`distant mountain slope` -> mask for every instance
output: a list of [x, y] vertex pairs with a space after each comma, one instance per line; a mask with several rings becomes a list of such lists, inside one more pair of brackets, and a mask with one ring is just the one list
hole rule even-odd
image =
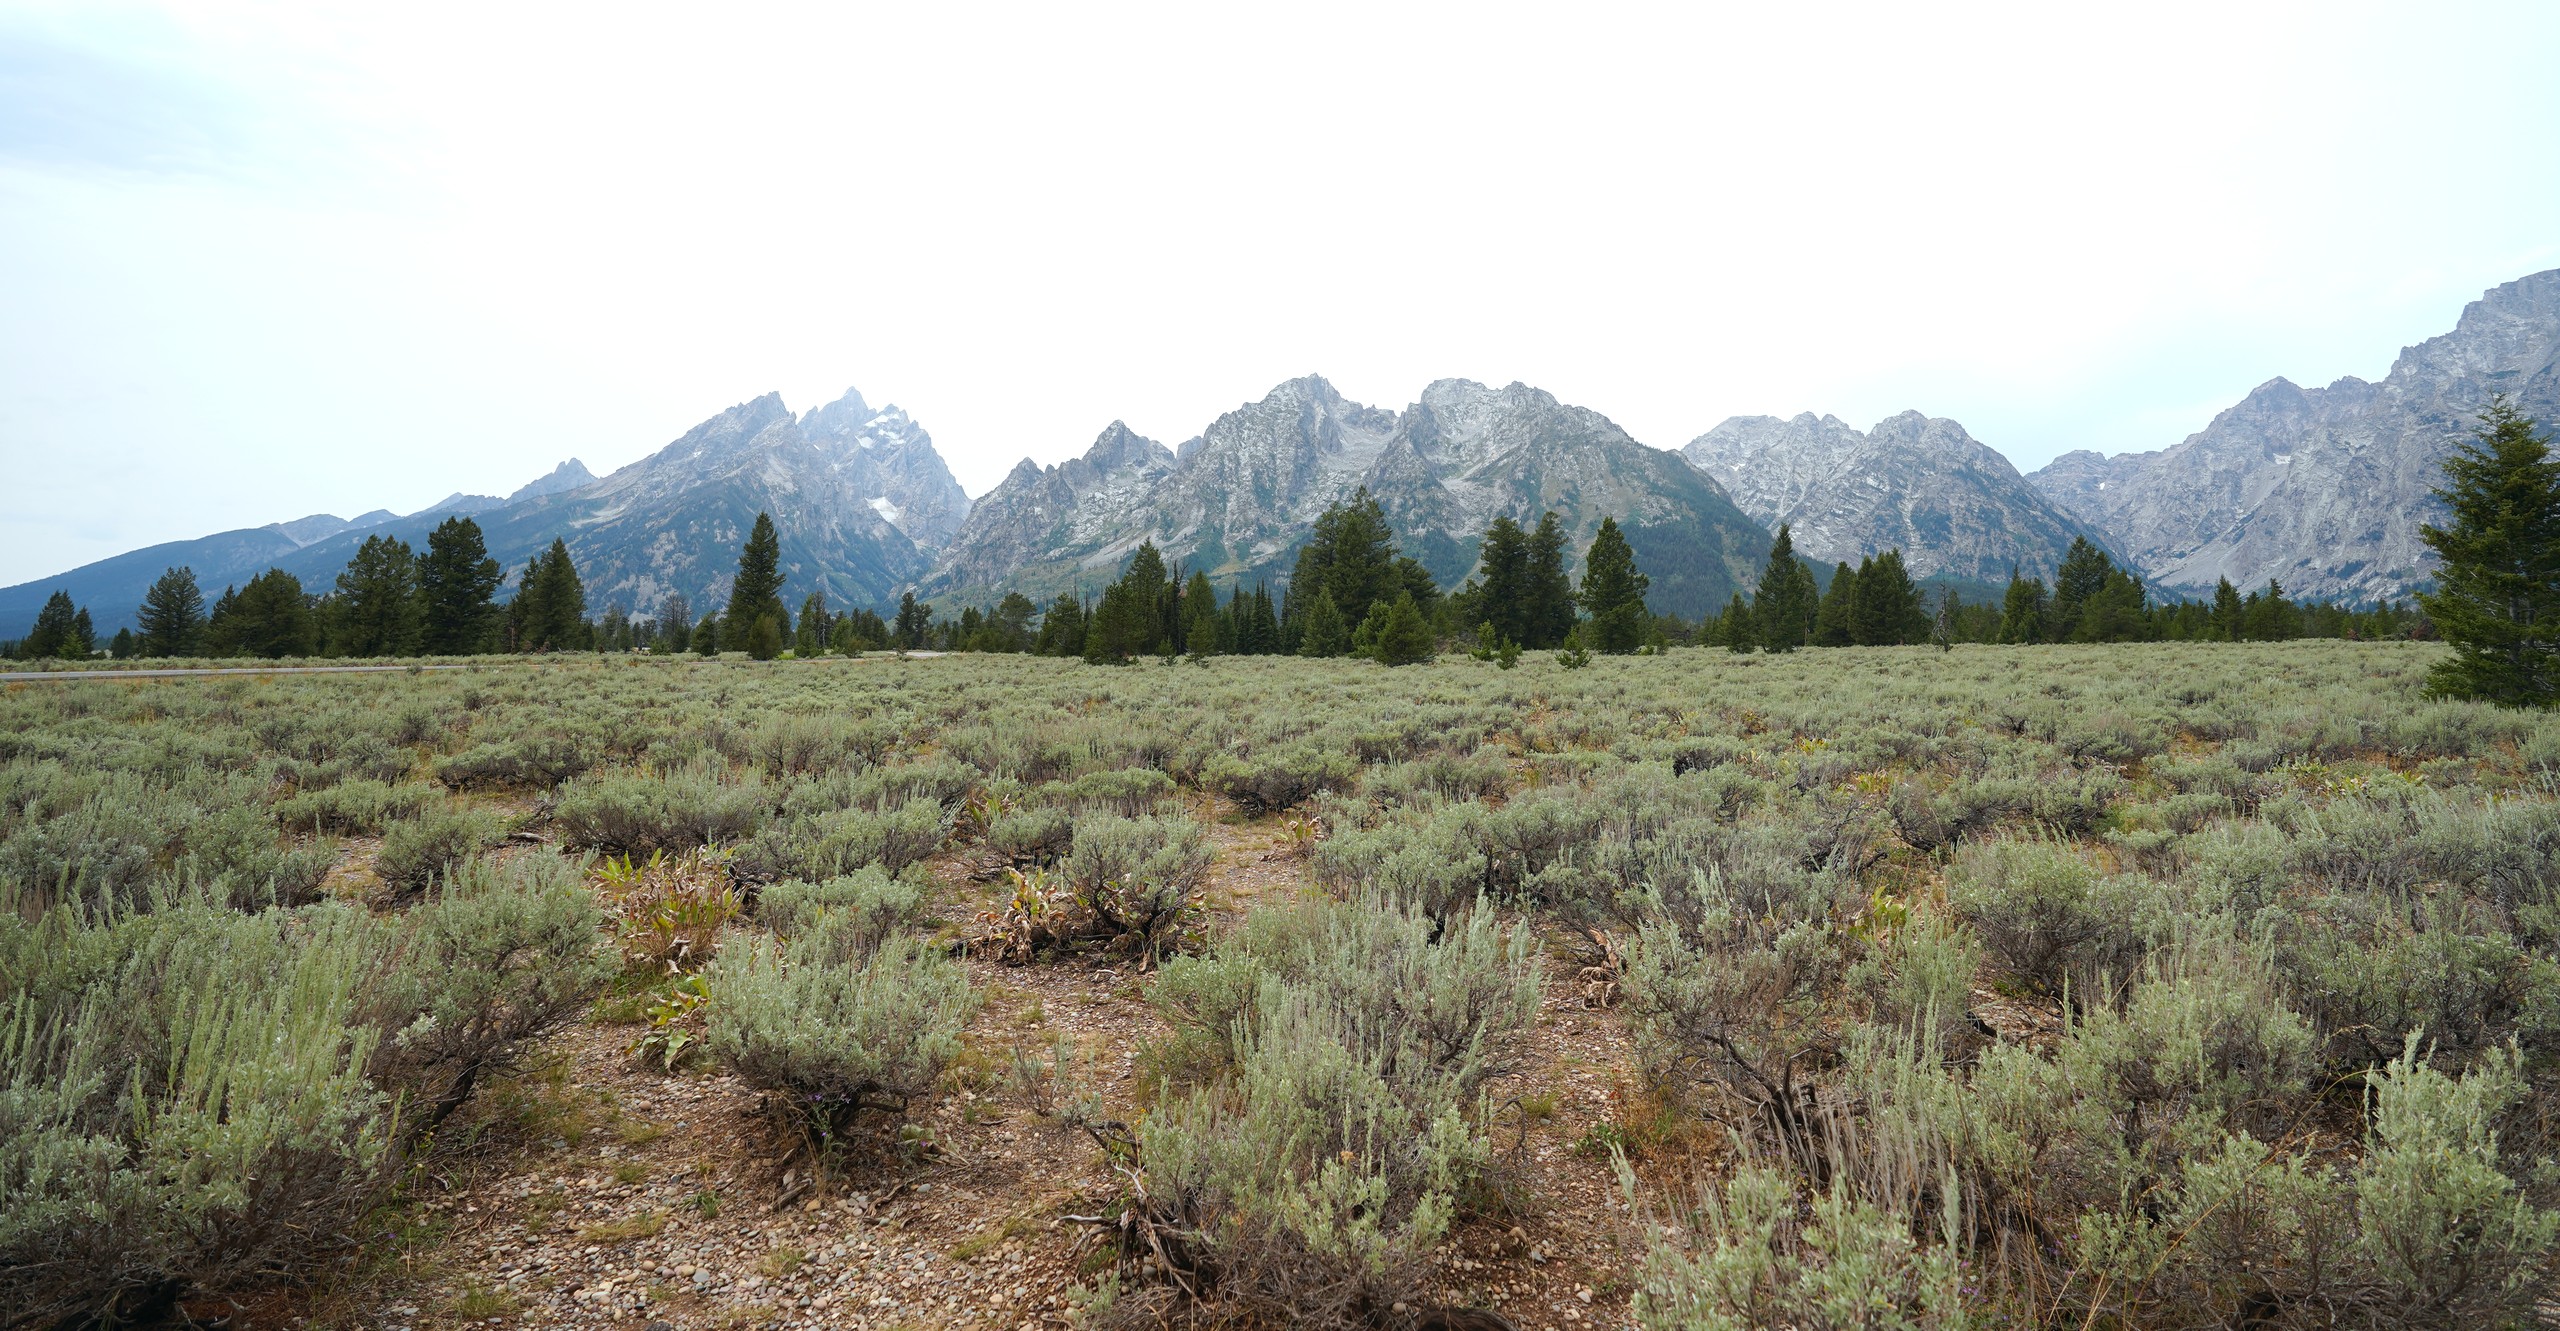
[[1666, 453], [1639, 444], [1606, 418], [1519, 383], [1498, 390], [1460, 379], [1435, 382], [1401, 414], [1351, 402], [1319, 376], [1281, 383], [1267, 397], [1221, 416], [1177, 454], [1114, 423], [1083, 457], [1045, 469], [1026, 460], [977, 505], [924, 587], [929, 594], [987, 595], [1001, 586], [1050, 595], [1107, 581], [1142, 540], [1224, 584], [1285, 578], [1317, 515], [1366, 485], [1388, 515], [1402, 546], [1447, 586], [1469, 574], [1484, 526], [1501, 513], [1529, 523], [1552, 507], [1572, 530], [1576, 559], [1603, 516], [1618, 518], [1653, 582], [1656, 609], [1697, 616], [1746, 584], [1767, 551], [1768, 535], [1735, 508], [1713, 481]]
[[1813, 560], [1854, 564], [1866, 556], [1899, 547], [1912, 574], [1997, 585], [2014, 569], [2050, 572], [2084, 525], [2029, 485], [2004, 456], [1975, 440], [1957, 422], [1906, 410], [1863, 433], [1831, 416], [1734, 417], [1687, 444], [1681, 455], [1717, 480], [1745, 513], [1768, 528], [1786, 523], [1796, 550]]
[[682, 592], [700, 612], [723, 602], [740, 547], [758, 511], [770, 511], [780, 529], [791, 605], [820, 589], [836, 607], [886, 605], [927, 568], [927, 556], [900, 524], [929, 535], [956, 530], [967, 501], [923, 431], [894, 407], [874, 412], [853, 392], [810, 415], [807, 429], [773, 393], [719, 413], [652, 455], [598, 480], [573, 458], [505, 499], [459, 494], [402, 518], [378, 511], [351, 522], [325, 515], [151, 547], [0, 591], [0, 638], [23, 633], [50, 592], [62, 588], [88, 609], [102, 633], [128, 625], [146, 589], [168, 566], [192, 566], [208, 599], [272, 566], [294, 572], [312, 591], [326, 591], [364, 538], [387, 534], [423, 551], [428, 533], [449, 515], [472, 515], [512, 581], [532, 555], [565, 537], [585, 583], [591, 612], [618, 602], [638, 614], [654, 610], [669, 592]]
[[[859, 481], [873, 478], [844, 464], [838, 446], [811, 441], [778, 394], [768, 394], [715, 415], [650, 456], [580, 488], [548, 494], [475, 515], [492, 554], [516, 577], [531, 556], [564, 537], [583, 580], [591, 613], [616, 603], [635, 613], [653, 612], [671, 591], [684, 594], [698, 613], [724, 603], [739, 551], [758, 511], [771, 512], [781, 535], [786, 597], [796, 612], [799, 600], [815, 589], [837, 607], [885, 605], [926, 566], [915, 544], [873, 508]], [[276, 562], [311, 584], [331, 581], [366, 535], [396, 535], [418, 549], [445, 514], [427, 511], [365, 532], [351, 532], [291, 553]]]
[[2453, 331], [2404, 350], [2379, 384], [2346, 377], [2324, 388], [2303, 389], [2282, 378], [2269, 380], [2180, 444], [2167, 450], [2105, 458], [2087, 451], [2067, 454], [2027, 478], [2056, 502], [2109, 535], [2155, 582], [2178, 592], [2203, 593], [2223, 577], [2247, 589], [2273, 578], [2301, 596], [2362, 600], [2401, 597], [2432, 578], [2434, 562], [2417, 531], [2440, 511], [2429, 492], [2440, 480], [2439, 464], [2452, 443], [2467, 436], [2492, 394], [2503, 392], [2547, 427], [2560, 423], [2560, 269], [2502, 284], [2465, 308]]

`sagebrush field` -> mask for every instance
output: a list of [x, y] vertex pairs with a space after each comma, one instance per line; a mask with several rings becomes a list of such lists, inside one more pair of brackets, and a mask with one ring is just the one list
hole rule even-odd
[[1017, 656], [749, 661], [577, 656], [413, 674], [13, 683], [0, 709], [0, 1324], [11, 1329], [229, 1316], [235, 1325], [458, 1326], [2220, 1327], [2529, 1325], [2548, 1315], [2560, 1218], [2560, 716], [2423, 699], [2430, 644], [2305, 642], [1665, 654], [1408, 666], [1255, 657], [1115, 668]]

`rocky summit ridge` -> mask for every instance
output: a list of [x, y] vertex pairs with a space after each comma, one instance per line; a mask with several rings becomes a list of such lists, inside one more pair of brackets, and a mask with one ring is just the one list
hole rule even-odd
[[1796, 551], [1813, 561], [1856, 563], [1866, 556], [1898, 547], [1913, 575], [1979, 584], [2003, 583], [2011, 570], [2049, 571], [2086, 526], [2029, 485], [2004, 456], [1971, 437], [1958, 422], [1906, 410], [1862, 432], [1832, 416], [1737, 416], [1687, 443], [1680, 455], [1718, 481], [1747, 515], [1770, 529], [1786, 523]]
[[2434, 561], [2418, 530], [2442, 512], [2432, 495], [2445, 454], [2475, 428], [2479, 411], [2501, 392], [2547, 429], [2560, 424], [2560, 269], [2501, 284], [2467, 306], [2452, 331], [2402, 350], [2386, 377], [2374, 384], [2350, 376], [2316, 389], [2273, 378], [2168, 450], [2103, 457], [2087, 450], [2065, 454], [2027, 479], [2063, 508], [2099, 528], [2158, 585], [2173, 594], [2204, 595], [2223, 577], [2246, 589], [2279, 579], [2289, 593], [2321, 599], [2369, 600], [2404, 596], [2433, 577]]

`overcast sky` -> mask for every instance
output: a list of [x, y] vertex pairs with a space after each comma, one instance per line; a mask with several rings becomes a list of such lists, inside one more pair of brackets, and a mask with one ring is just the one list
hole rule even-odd
[[603, 474], [731, 404], [773, 389], [802, 410], [854, 386], [919, 418], [973, 495], [1019, 460], [1071, 457], [1113, 418], [1171, 444], [1287, 377], [1320, 371], [1354, 398], [1396, 409], [1439, 376], [1533, 383], [1671, 448], [1733, 414], [1831, 412], [1861, 427], [1906, 407], [1955, 418], [2026, 471], [2064, 450], [2167, 447], [2266, 378], [2380, 377], [2400, 346], [2446, 330], [2482, 288], [2560, 263], [2560, 5], [2087, 6], [1937, 7], [1485, 5], [857, 6], [120, 6], [0, 5], [0, 585], [143, 545], [323, 511], [415, 510], [455, 490], [504, 493], [574, 454]]

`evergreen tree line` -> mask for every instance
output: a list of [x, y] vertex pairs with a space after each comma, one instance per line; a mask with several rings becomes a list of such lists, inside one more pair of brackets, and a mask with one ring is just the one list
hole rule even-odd
[[1587, 554], [1584, 584], [1578, 592], [1564, 570], [1565, 532], [1553, 512], [1527, 532], [1509, 517], [1496, 518], [1485, 534], [1480, 575], [1446, 595], [1418, 561], [1399, 552], [1383, 509], [1365, 489], [1319, 516], [1277, 603], [1267, 584], [1232, 586], [1223, 601], [1204, 571], [1170, 569], [1151, 541], [1141, 543], [1123, 574], [1093, 601], [1067, 594], [1047, 608], [1030, 650], [1102, 663], [1123, 663], [1147, 656], [1281, 655], [1368, 658], [1392, 665], [1429, 660], [1449, 640], [1476, 637], [1488, 650], [1579, 646], [1585, 629], [1577, 608], [1591, 610], [1590, 634], [1599, 650], [1632, 651], [1659, 635], [1642, 602], [1647, 583], [1614, 520], [1605, 520]]
[[2013, 572], [2000, 603], [1966, 603], [1952, 587], [1932, 592], [1912, 580], [1899, 548], [1862, 559], [1857, 567], [1836, 563], [1825, 587], [1793, 549], [1790, 529], [1782, 524], [1753, 597], [1736, 594], [1722, 614], [1700, 626], [1696, 640], [1739, 652], [1839, 646], [2072, 643], [2156, 641], [2270, 641], [2300, 638], [2426, 638], [2434, 632], [2426, 615], [2395, 603], [2362, 608], [2293, 601], [2278, 582], [2244, 595], [2224, 579], [2210, 601], [2154, 600], [2141, 581], [2086, 538], [2076, 538], [2050, 579]]

